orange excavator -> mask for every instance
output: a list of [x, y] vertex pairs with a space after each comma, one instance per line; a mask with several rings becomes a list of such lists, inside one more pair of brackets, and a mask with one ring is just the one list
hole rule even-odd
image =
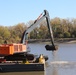
[[[42, 22], [41, 21], [45, 19], [46, 18], [47, 25], [49, 34], [50, 34], [51, 44], [52, 45], [47, 45], [45, 46], [46, 50], [53, 51], [57, 50], [58, 48], [54, 43], [54, 41], [52, 29], [50, 22], [50, 19], [49, 14], [47, 10], [44, 10], [44, 14], [40, 14], [40, 16], [36, 19], [32, 25], [27, 28], [28, 29], [24, 31], [22, 36], [20, 44], [14, 44], [16, 43], [10, 44], [4, 44], [0, 45], [0, 62], [9, 61], [26, 61], [27, 60], [32, 62], [35, 61], [33, 62], [38, 62], [39, 57], [37, 58], [36, 59], [34, 54], [30, 54], [28, 50], [27, 51], [27, 47], [28, 35], [33, 29], [35, 29], [38, 24]], [[49, 59], [47, 58], [49, 57], [45, 57], [44, 55], [45, 60]]]

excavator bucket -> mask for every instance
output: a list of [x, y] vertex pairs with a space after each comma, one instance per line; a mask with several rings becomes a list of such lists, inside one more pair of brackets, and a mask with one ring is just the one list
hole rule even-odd
[[54, 51], [58, 50], [58, 46], [56, 44], [55, 46], [51, 45], [47, 45], [45, 46], [46, 50], [50, 51]]
[[47, 10], [44, 10], [44, 11], [47, 16], [46, 18], [48, 30], [50, 36], [50, 40], [52, 41], [50, 41], [52, 45], [47, 45], [45, 46], [46, 50], [51, 51], [56, 51], [58, 48], [57, 44], [55, 47], [54, 40], [52, 28], [50, 21], [50, 19], [49, 14]]

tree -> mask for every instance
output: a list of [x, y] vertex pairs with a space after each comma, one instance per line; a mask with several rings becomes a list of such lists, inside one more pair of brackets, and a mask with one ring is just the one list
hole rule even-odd
[[[26, 26], [24, 23], [20, 23], [14, 26], [10, 27], [9, 28], [9, 32], [10, 30], [11, 36], [10, 37], [13, 42], [20, 42], [20, 41], [22, 37], [23, 32], [25, 31], [27, 27]], [[14, 41], [14, 39], [15, 39], [15, 40]]]
[[10, 35], [10, 32], [9, 32], [7, 27], [4, 27], [0, 26], [0, 36], [3, 40], [6, 39], [6, 40], [9, 39]]
[[[2, 41], [6, 40], [9, 40], [10, 36], [10, 33], [7, 27], [0, 26], [0, 37]], [[2, 43], [3, 43], [4, 42], [2, 42]]]
[[49, 37], [48, 34], [48, 30], [46, 26], [44, 25], [40, 25], [39, 32], [39, 36], [40, 34], [41, 39], [45, 39]]
[[69, 32], [65, 32], [64, 34], [64, 38], [69, 38], [71, 36]]
[[26, 29], [27, 28], [25, 24], [24, 23], [20, 23], [16, 25], [14, 29], [15, 34], [20, 38], [21, 38], [23, 33]]

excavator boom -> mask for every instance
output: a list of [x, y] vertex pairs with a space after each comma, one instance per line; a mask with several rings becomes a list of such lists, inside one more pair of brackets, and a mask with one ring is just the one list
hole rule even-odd
[[24, 31], [21, 41], [21, 43], [25, 44], [26, 40], [28, 40], [27, 37], [28, 37], [28, 33], [29, 33], [34, 29], [35, 29], [37, 25], [41, 23], [45, 18], [46, 20], [48, 29], [48, 33], [49, 32], [52, 45], [50, 46], [51, 45], [47, 45], [45, 46], [46, 50], [53, 50], [51, 51], [56, 50], [57, 50], [57, 45], [55, 48], [53, 35], [51, 24], [50, 21], [50, 17], [48, 11], [46, 10], [44, 10], [44, 14], [43, 17], [41, 13], [40, 16], [36, 19], [32, 25], [27, 28], [28, 29]]

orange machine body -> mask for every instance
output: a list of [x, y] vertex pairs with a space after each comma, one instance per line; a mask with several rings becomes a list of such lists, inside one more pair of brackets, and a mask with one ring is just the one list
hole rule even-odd
[[1, 45], [0, 46], [0, 55], [11, 55], [17, 52], [22, 52], [26, 51], [26, 45], [20, 44], [3, 44]]

